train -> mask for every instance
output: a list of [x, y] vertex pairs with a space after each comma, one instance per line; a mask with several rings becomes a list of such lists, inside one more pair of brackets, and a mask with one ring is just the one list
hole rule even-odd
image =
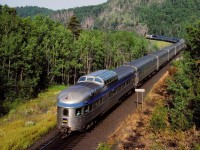
[[65, 89], [58, 94], [57, 101], [57, 126], [60, 132], [67, 134], [69, 134], [74, 131], [83, 131], [89, 128], [93, 125], [97, 118], [102, 116], [114, 106], [122, 101], [124, 97], [136, 89], [142, 82], [155, 73], [167, 63], [183, 49], [186, 47], [184, 39], [174, 38], [162, 36], [154, 35], [147, 35], [146, 37], [149, 39], [165, 41], [173, 43], [172, 45], [151, 53], [136, 60], [123, 64], [123, 65], [112, 70], [105, 69], [103, 70], [99, 70], [83, 76], [78, 79], [77, 84], [71, 86]]

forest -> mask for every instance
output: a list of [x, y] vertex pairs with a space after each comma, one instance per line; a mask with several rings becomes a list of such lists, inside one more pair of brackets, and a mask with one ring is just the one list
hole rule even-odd
[[73, 14], [75, 14], [77, 18], [81, 23], [82, 24], [86, 19], [91, 17], [94, 18], [98, 17], [99, 14], [103, 11], [106, 6], [106, 3], [102, 4], [93, 6], [86, 6], [73, 8], [60, 10], [55, 11], [50, 9], [37, 7], [38, 6], [30, 6], [20, 7], [16, 7], [17, 15], [21, 17], [29, 17], [33, 18], [37, 15], [49, 16], [51, 18], [55, 21], [59, 21], [60, 22], [64, 25], [65, 25], [66, 27], [67, 23]]
[[41, 15], [48, 16], [54, 13], [55, 11], [52, 10], [47, 8], [42, 8], [35, 6], [26, 6], [24, 7], [20, 6], [22, 7], [17, 7], [15, 8], [17, 13], [20, 17], [25, 17], [23, 18], [27, 17], [31, 17], [32, 18], [36, 16], [37, 15]]
[[140, 34], [141, 29], [151, 34], [165, 35], [166, 36], [181, 37], [185, 36], [186, 32], [186, 27], [192, 22], [200, 18], [200, 0], [136, 0], [108, 0], [108, 2], [100, 5], [93, 6], [79, 7], [71, 9], [54, 11], [50, 11], [47, 9], [36, 7], [17, 7], [17, 14], [22, 17], [33, 16], [41, 12], [42, 14], [50, 16], [54, 20], [62, 22], [65, 26], [71, 15], [75, 14], [83, 26], [84, 24], [84, 28], [90, 29], [115, 30], [119, 30], [136, 31]]
[[193, 22], [199, 20], [200, 16], [200, 1], [198, 0], [166, 0], [160, 5], [154, 3], [148, 7], [144, 5], [138, 6], [136, 8], [136, 12], [138, 13], [139, 17], [139, 21], [145, 24], [149, 27], [149, 31], [150, 33], [154, 33], [160, 35], [167, 35], [175, 37], [183, 37], [187, 34], [186, 29], [187, 26], [191, 24], [191, 22]]
[[0, 105], [1, 115], [6, 114], [11, 109], [22, 102], [38, 95], [38, 93], [45, 89], [49, 86], [57, 84], [66, 84], [64, 85], [74, 84], [81, 75], [89, 73], [89, 72], [101, 69], [111, 69], [131, 60], [135, 59], [149, 52], [148, 44], [146, 40], [132, 32], [120, 31], [112, 31], [106, 32], [99, 30], [91, 30], [93, 31], [82, 30], [79, 21], [74, 15], [66, 27], [61, 24], [62, 23], [52, 21], [49, 17], [41, 16], [22, 18], [18, 17], [16, 10], [7, 6], [0, 6], [0, 68]]
[[182, 131], [186, 131], [190, 129], [195, 125], [198, 129], [200, 126], [200, 47], [199, 43], [200, 33], [200, 20], [195, 22], [187, 27], [186, 30], [187, 33], [185, 38], [187, 42], [187, 47], [182, 54], [182, 59], [173, 63], [173, 65], [169, 71], [170, 76], [167, 80], [167, 84], [166, 93], [161, 93], [166, 96], [163, 100], [164, 104], [155, 111], [152, 116], [151, 124], [154, 129], [154, 131], [158, 131], [167, 128], [167, 122], [169, 122], [171, 130], [175, 131], [179, 130]]
[[[151, 129], [145, 129], [149, 134], [153, 134], [157, 140], [152, 140], [152, 144], [148, 146], [154, 145], [154, 150], [157, 146], [160, 149], [185, 149], [200, 150], [200, 130], [199, 132], [200, 126], [200, 60], [200, 47], [199, 43], [200, 35], [200, 20], [193, 23], [186, 28], [186, 34], [185, 39], [187, 42], [187, 48], [181, 53], [182, 57], [179, 61], [175, 61], [169, 70], [169, 75], [166, 80], [164, 84], [160, 85], [160, 89], [156, 89], [156, 92], [159, 96], [151, 100], [158, 101], [160, 95], [160, 101], [156, 106], [149, 120], [149, 124]], [[150, 135], [148, 141], [151, 138]]]
[[116, 1], [109, 0], [107, 6], [101, 14], [96, 18], [94, 27], [99, 28], [115, 30], [137, 30], [137, 28], [144, 28], [146, 25], [148, 28], [148, 33], [176, 37], [183, 37], [186, 33], [185, 27], [194, 21], [199, 19], [200, 15], [200, 1], [196, 0], [140, 0], [136, 1], [132, 0], [114, 0]]
[[175, 130], [182, 130], [184, 131], [190, 128], [191, 128], [195, 123], [197, 127], [200, 127], [200, 47], [199, 43], [200, 33], [200, 20], [198, 21], [193, 23], [186, 28], [187, 35], [186, 33], [187, 46], [186, 50], [184, 52], [183, 58], [185, 58], [180, 61], [178, 61], [174, 64], [174, 68], [172, 70], [172, 76], [168, 81], [168, 85], [167, 92], [171, 95], [168, 99], [167, 97], [168, 108], [171, 124], [171, 128]]

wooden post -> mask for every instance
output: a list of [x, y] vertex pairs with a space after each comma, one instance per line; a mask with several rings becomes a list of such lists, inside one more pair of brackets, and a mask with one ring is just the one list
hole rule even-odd
[[141, 100], [142, 108], [143, 111], [143, 100], [144, 102], [143, 98], [144, 100], [144, 95], [145, 89], [135, 89], [135, 91], [137, 94], [137, 102], [136, 107], [138, 107], [139, 101], [139, 94], [137, 93], [142, 93], [142, 102]]

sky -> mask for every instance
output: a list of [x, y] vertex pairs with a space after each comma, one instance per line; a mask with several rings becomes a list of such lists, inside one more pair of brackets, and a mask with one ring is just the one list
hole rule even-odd
[[43, 7], [55, 10], [65, 9], [77, 7], [92, 5], [97, 5], [108, 1], [106, 0], [0, 0], [0, 4], [3, 5], [7, 4], [7, 5], [11, 7], [30, 6], [34, 6]]

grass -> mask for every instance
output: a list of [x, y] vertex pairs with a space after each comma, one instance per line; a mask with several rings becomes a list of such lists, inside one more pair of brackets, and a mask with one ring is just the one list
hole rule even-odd
[[106, 143], [100, 142], [98, 145], [97, 150], [108, 150], [112, 149], [111, 145], [110, 145]]
[[162, 41], [150, 40], [149, 41], [151, 46], [152, 44], [152, 47], [155, 47], [157, 49], [161, 49], [168, 46], [172, 45], [172, 43]]
[[64, 86], [54, 86], [39, 94], [38, 98], [36, 98], [26, 102], [25, 103], [10, 111], [8, 115], [5, 116], [0, 119], [0, 149], [3, 150], [13, 149], [15, 150], [22, 149], [26, 149], [36, 142], [39, 138], [45, 134], [50, 130], [56, 126], [56, 112], [57, 114], [56, 105], [56, 98], [58, 94], [61, 90], [65, 88]]

